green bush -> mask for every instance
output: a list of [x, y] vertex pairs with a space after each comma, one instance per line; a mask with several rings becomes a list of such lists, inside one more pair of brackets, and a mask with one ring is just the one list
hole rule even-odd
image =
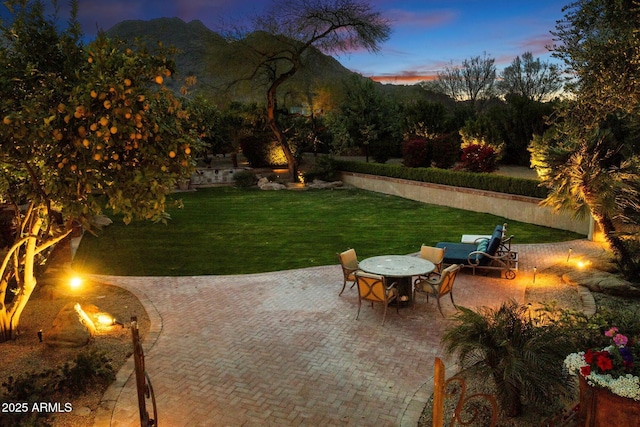
[[366, 174], [376, 175], [402, 179], [483, 190], [545, 199], [548, 189], [539, 186], [538, 180], [510, 177], [493, 174], [465, 172], [434, 168], [408, 168], [401, 165], [391, 165], [339, 160], [336, 166], [338, 170]]
[[246, 188], [250, 187], [256, 184], [257, 180], [256, 173], [252, 170], [245, 170], [234, 173], [233, 178], [234, 182], [237, 187]]
[[0, 394], [3, 402], [19, 402], [27, 405], [27, 411], [13, 411], [9, 413], [0, 412], [0, 425], [13, 426], [50, 426], [49, 412], [31, 411], [32, 405], [41, 402], [58, 402], [69, 401], [68, 397], [84, 393], [89, 385], [101, 384], [106, 385], [115, 380], [115, 371], [104, 352], [99, 352], [95, 348], [78, 353], [71, 363], [67, 363], [62, 367], [46, 370], [38, 373], [34, 371], [21, 374], [15, 377], [11, 376], [1, 385], [7, 390], [4, 394]]
[[310, 170], [304, 173], [304, 178], [305, 182], [311, 182], [316, 179], [326, 181], [333, 181], [337, 179], [336, 160], [331, 156], [320, 155], [316, 157], [313, 165]]
[[66, 363], [62, 369], [63, 375], [63, 379], [60, 383], [61, 388], [68, 391], [72, 394], [84, 393], [88, 385], [97, 383], [102, 384], [107, 384], [111, 382], [115, 379], [115, 371], [109, 360], [104, 352], [98, 352], [94, 347], [93, 349], [79, 353], [74, 360], [72, 364]]

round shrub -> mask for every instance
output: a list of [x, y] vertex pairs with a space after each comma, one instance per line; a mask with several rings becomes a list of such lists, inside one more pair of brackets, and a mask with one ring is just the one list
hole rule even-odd
[[404, 142], [402, 146], [403, 158], [403, 165], [409, 167], [429, 167], [431, 163], [431, 150], [426, 138], [422, 137], [412, 137]]
[[484, 144], [471, 144], [463, 148], [462, 158], [461, 159], [462, 163], [461, 168], [472, 172], [492, 172], [498, 169], [498, 155], [496, 151], [492, 146]]
[[245, 170], [237, 172], [233, 175], [233, 179], [237, 187], [246, 188], [253, 186], [257, 183], [257, 178], [253, 170]]
[[453, 167], [460, 157], [460, 149], [461, 137], [458, 132], [451, 132], [433, 136], [430, 141], [431, 149], [431, 161], [434, 167], [445, 169]]

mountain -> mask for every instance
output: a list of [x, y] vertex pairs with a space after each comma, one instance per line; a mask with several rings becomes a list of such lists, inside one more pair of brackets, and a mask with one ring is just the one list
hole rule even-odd
[[[190, 91], [194, 94], [199, 94], [222, 106], [232, 101], [264, 103], [266, 91], [264, 81], [255, 75], [251, 60], [253, 50], [281, 42], [269, 33], [254, 32], [241, 41], [229, 41], [197, 20], [187, 23], [178, 18], [159, 18], [148, 21], [130, 20], [120, 22], [105, 32], [107, 36], [119, 38], [128, 42], [136, 40], [152, 49], [159, 41], [164, 46], [177, 48], [175, 58], [177, 73], [169, 85], [178, 91], [186, 77], [195, 76], [198, 82]], [[304, 66], [278, 90], [280, 106], [295, 107], [307, 104], [310, 98], [323, 98], [338, 102], [343, 91], [343, 82], [357, 74], [347, 69], [331, 56], [325, 55], [316, 49], [312, 48], [306, 51]], [[386, 95], [402, 101], [422, 98], [439, 99], [438, 95], [429, 92], [418, 86], [404, 86], [384, 85], [378, 84]]]

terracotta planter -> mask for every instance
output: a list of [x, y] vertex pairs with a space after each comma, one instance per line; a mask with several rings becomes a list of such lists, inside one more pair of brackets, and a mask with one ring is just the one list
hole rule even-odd
[[591, 387], [582, 376], [578, 375], [580, 383], [580, 407], [578, 417], [581, 426], [590, 427], [640, 426], [640, 401], [638, 401], [616, 395], [605, 389], [597, 387]]

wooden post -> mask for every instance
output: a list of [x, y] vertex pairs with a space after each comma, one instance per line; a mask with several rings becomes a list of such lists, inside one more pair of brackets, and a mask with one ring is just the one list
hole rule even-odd
[[137, 394], [138, 398], [140, 422], [141, 427], [147, 427], [150, 425], [149, 414], [146, 408], [145, 394], [146, 394], [145, 372], [144, 363], [144, 356], [142, 347], [140, 343], [137, 321], [137, 317], [131, 317], [131, 327], [133, 346], [133, 352], [136, 380]]
[[444, 419], [445, 381], [445, 366], [441, 359], [436, 357], [434, 365], [434, 393], [432, 417], [432, 427], [442, 427]]

